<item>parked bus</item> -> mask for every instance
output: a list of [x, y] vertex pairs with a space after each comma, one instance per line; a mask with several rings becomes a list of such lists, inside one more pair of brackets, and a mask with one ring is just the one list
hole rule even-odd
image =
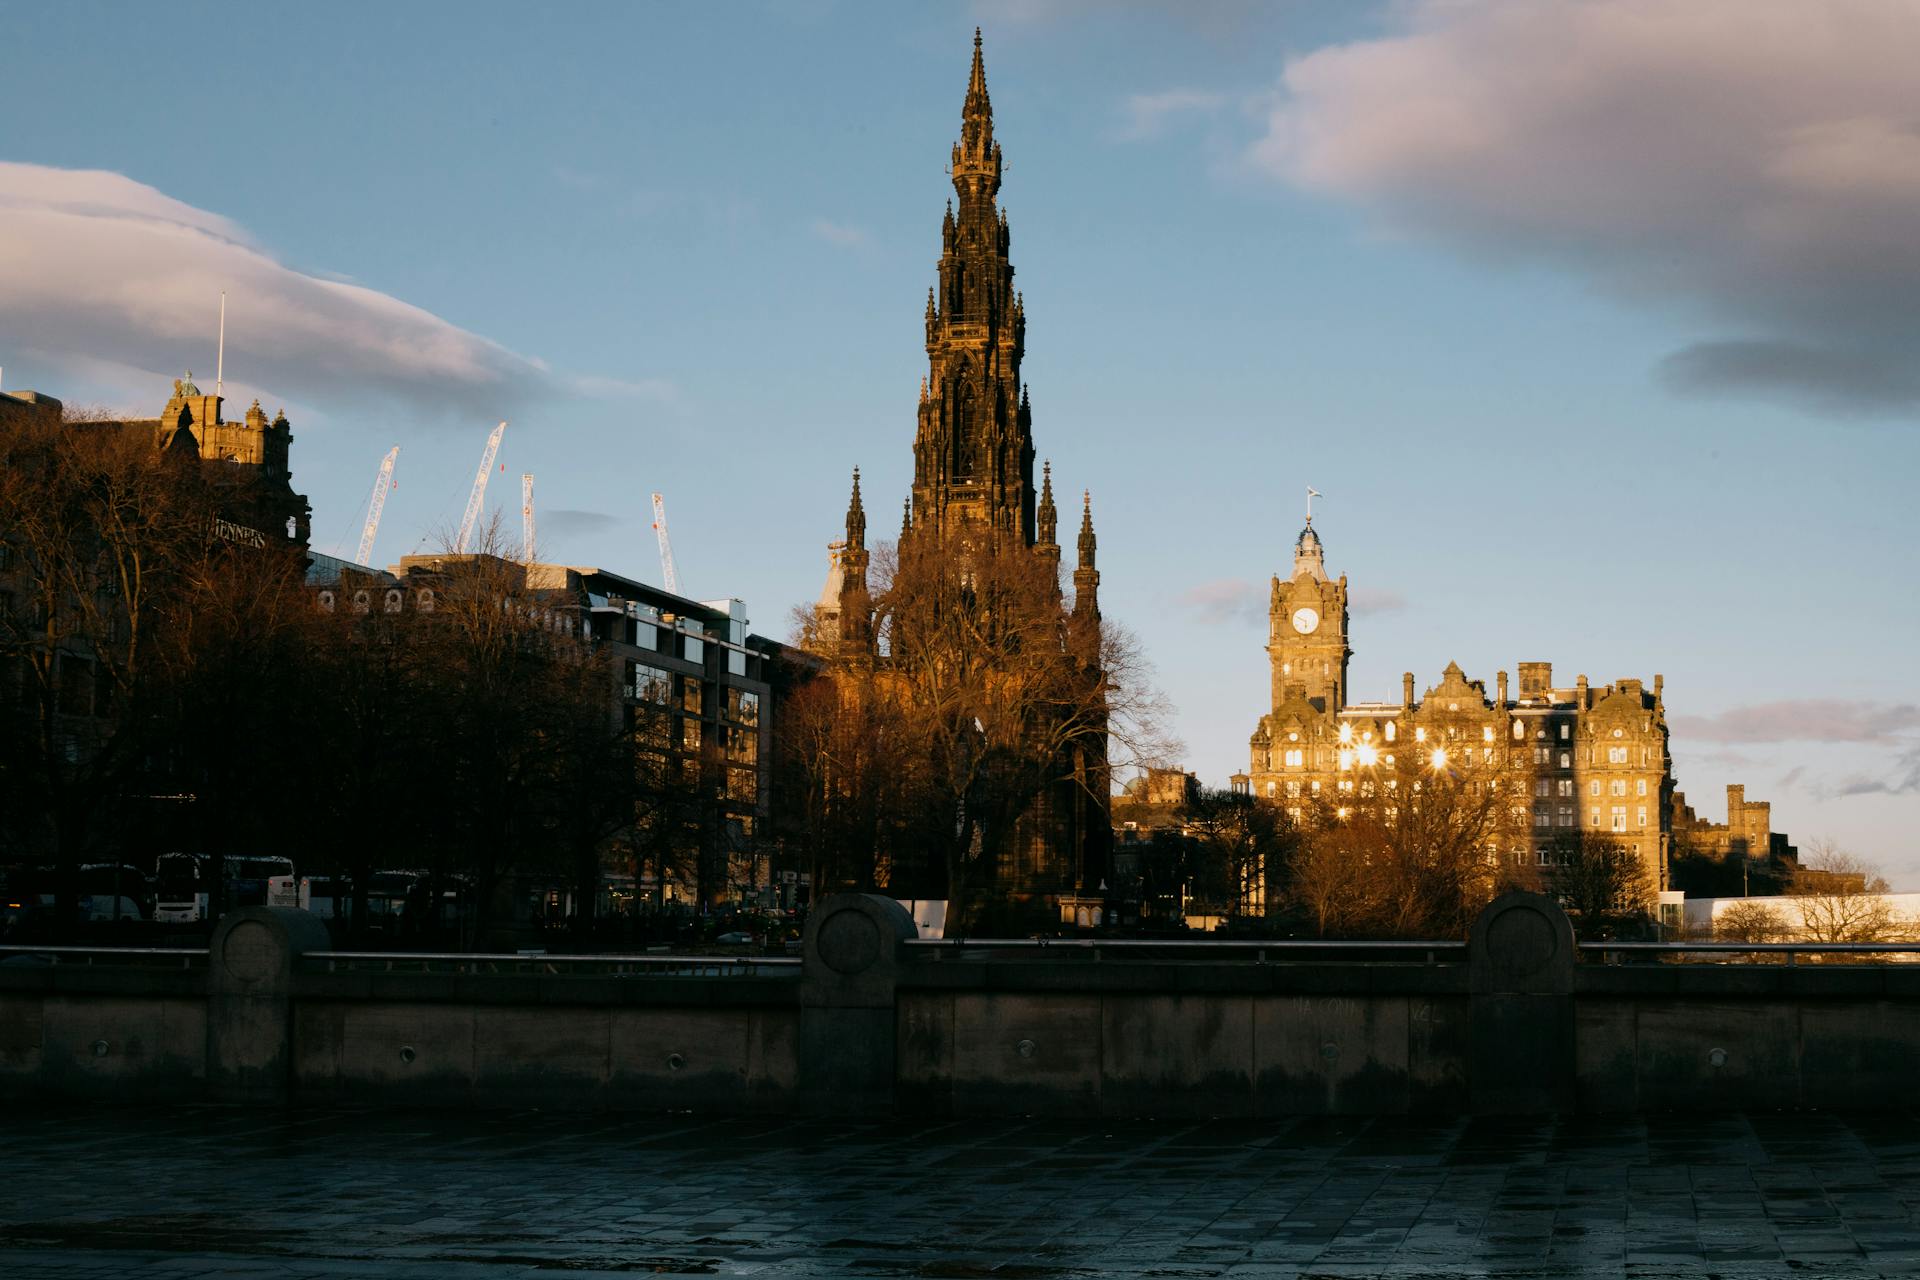
[[[213, 857], [205, 854], [174, 852], [160, 855], [156, 862], [157, 891], [154, 919], [167, 923], [194, 923], [211, 920], [214, 907]], [[286, 857], [263, 855], [259, 856], [227, 856], [218, 860], [226, 909], [268, 905], [271, 881], [277, 878], [292, 881], [294, 866]]]

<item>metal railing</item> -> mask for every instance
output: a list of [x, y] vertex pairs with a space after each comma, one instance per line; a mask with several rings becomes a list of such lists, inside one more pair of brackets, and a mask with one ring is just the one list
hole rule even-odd
[[[1920, 962], [1920, 943], [1730, 942], [1620, 942], [1590, 941], [1577, 944], [1584, 960], [1596, 956], [1601, 964], [1646, 963], [1754, 963], [1796, 965], [1800, 956], [1857, 957], [1867, 963], [1866, 957], [1886, 957], [1881, 963]], [[1737, 961], [1730, 959], [1713, 960], [1713, 956], [1765, 957]]]
[[1347, 960], [1375, 963], [1417, 963], [1429, 965], [1466, 960], [1467, 943], [1463, 941], [1389, 941], [1042, 938], [965, 938], [961, 939], [911, 939], [905, 944], [916, 957], [942, 962], [991, 962], [996, 958], [1018, 954], [1020, 958], [1033, 958], [1033, 953], [1059, 951], [1088, 953], [1089, 962], [1218, 962], [1263, 965]]
[[0, 945], [0, 964], [16, 965], [161, 968], [166, 969], [205, 969], [210, 951], [205, 948], [182, 948]]
[[799, 977], [801, 960], [788, 957], [601, 954], [503, 953], [403, 953], [344, 951], [311, 951], [299, 958], [303, 970], [331, 973], [387, 973], [585, 977]]

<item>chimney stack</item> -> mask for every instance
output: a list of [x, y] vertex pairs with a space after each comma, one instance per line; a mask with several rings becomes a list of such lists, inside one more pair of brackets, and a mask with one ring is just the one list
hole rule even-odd
[[1497, 675], [1498, 705], [1504, 707], [1508, 701], [1508, 673], [1504, 670], [1500, 670]]
[[1576, 706], [1583, 711], [1589, 709], [1589, 683], [1588, 678], [1585, 674], [1581, 674], [1577, 677], [1576, 686]]
[[1656, 702], [1661, 701], [1663, 694], [1663, 685], [1664, 679], [1662, 674], [1656, 673], [1653, 684], [1654, 697]]
[[1410, 710], [1414, 707], [1414, 674], [1406, 671], [1403, 675], [1403, 705]]

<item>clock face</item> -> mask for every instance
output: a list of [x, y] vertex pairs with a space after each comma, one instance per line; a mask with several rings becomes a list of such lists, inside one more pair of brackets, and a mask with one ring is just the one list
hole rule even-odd
[[1319, 621], [1319, 616], [1316, 611], [1311, 608], [1304, 607], [1295, 611], [1292, 616], [1292, 624], [1297, 631], [1302, 634], [1310, 634], [1317, 628]]

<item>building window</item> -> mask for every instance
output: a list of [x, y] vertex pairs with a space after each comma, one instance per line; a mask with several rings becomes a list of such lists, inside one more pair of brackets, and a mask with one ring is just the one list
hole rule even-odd
[[1571, 726], [1566, 723], [1561, 723], [1559, 727], [1559, 736], [1562, 741], [1566, 741], [1570, 739]]
[[1534, 764], [1542, 766], [1550, 765], [1551, 757], [1550, 749], [1545, 747], [1536, 747], [1534, 754]]
[[1341, 792], [1352, 792], [1354, 789], [1354, 782], [1350, 779], [1339, 780], [1338, 787]]
[[1343, 749], [1338, 752], [1337, 759], [1337, 766], [1340, 771], [1350, 771], [1353, 766], [1354, 752], [1349, 749]]
[[1615, 797], [1623, 797], [1627, 794], [1626, 787], [1626, 781], [1623, 779], [1613, 779], [1610, 785], [1610, 794]]
[[727, 800], [748, 804], [756, 803], [757, 798], [757, 778], [755, 770], [748, 768], [729, 768], [727, 772], [726, 795]]
[[1609, 746], [1608, 751], [1608, 764], [1625, 764], [1629, 763], [1628, 747], [1620, 746]]
[[1575, 782], [1571, 779], [1559, 779], [1557, 785], [1557, 794], [1562, 798], [1572, 797], [1575, 792]]
[[1647, 796], [1648, 792], [1647, 780], [1643, 778], [1638, 780], [1636, 785], [1637, 789], [1636, 794], [1641, 797]]
[[1572, 766], [1572, 758], [1570, 752], [1561, 752], [1559, 758], [1559, 768], [1564, 769], [1570, 769]]
[[1590, 825], [1597, 829], [1601, 824], [1601, 817], [1599, 808], [1595, 807], [1590, 810]]
[[1304, 756], [1303, 750], [1296, 748], [1284, 751], [1284, 759], [1286, 767], [1298, 768], [1303, 766]]
[[1416, 727], [1415, 732], [1415, 742], [1424, 742], [1426, 739], [1426, 731], [1424, 727]]
[[1611, 830], [1618, 832], [1623, 832], [1627, 829], [1626, 806], [1611, 806]]
[[1524, 726], [1522, 722], [1516, 719], [1512, 723], [1512, 731], [1511, 736], [1516, 740], [1522, 739], [1524, 735]]
[[1597, 797], [1602, 794], [1602, 782], [1598, 779], [1594, 779], [1590, 781], [1589, 792], [1591, 796]]
[[[1266, 785], [1266, 793], [1270, 799], [1275, 795], [1275, 784], [1270, 781]], [[1294, 783], [1290, 783], [1289, 786], [1298, 786]]]
[[726, 690], [726, 712], [728, 719], [743, 725], [757, 726], [759, 722], [760, 702], [760, 695], [755, 692], [731, 687]]
[[1639, 806], [1637, 813], [1637, 825], [1644, 829], [1647, 825], [1648, 812], [1646, 806]]
[[1395, 741], [1396, 737], [1396, 726], [1395, 722], [1389, 721], [1385, 724], [1383, 732], [1385, 740], [1389, 742]]
[[1534, 795], [1538, 797], [1546, 797], [1549, 793], [1549, 780], [1544, 778], [1535, 779], [1534, 788]]
[[697, 752], [702, 744], [702, 722], [697, 719], [689, 717], [681, 719], [682, 748], [688, 752]]
[[1316, 795], [1321, 792], [1321, 785], [1320, 781], [1316, 780], [1311, 782], [1311, 793]]
[[1535, 809], [1533, 813], [1533, 825], [1538, 828], [1547, 828], [1550, 824], [1550, 815], [1547, 809]]
[[1572, 805], [1563, 805], [1558, 808], [1558, 826], [1569, 829], [1575, 825], [1575, 811]]
[[[1288, 780], [1285, 785], [1286, 795], [1291, 799], [1298, 799], [1301, 789], [1299, 780]], [[1268, 794], [1273, 795], [1273, 783], [1268, 783]]]
[[757, 764], [759, 736], [757, 729], [730, 728], [724, 731], [726, 736], [727, 758], [734, 763], [745, 764]]

